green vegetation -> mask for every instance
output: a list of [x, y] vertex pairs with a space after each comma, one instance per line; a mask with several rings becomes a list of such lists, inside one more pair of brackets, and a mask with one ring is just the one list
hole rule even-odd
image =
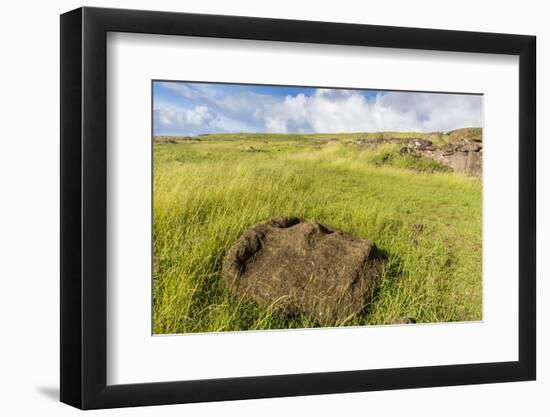
[[368, 161], [373, 164], [379, 166], [384, 165], [421, 172], [449, 172], [453, 170], [448, 167], [443, 165], [436, 161], [415, 156], [411, 154], [401, 154], [399, 151], [399, 146], [393, 145], [382, 145], [368, 152]]
[[[392, 133], [315, 135], [201, 135], [199, 141], [160, 141], [154, 147], [154, 334], [311, 327], [317, 324], [305, 316], [288, 317], [234, 297], [223, 286], [221, 268], [226, 251], [247, 228], [274, 216], [298, 216], [340, 228], [357, 236], [374, 240], [389, 260], [374, 298], [365, 308], [362, 314], [344, 325], [387, 324], [408, 316], [420, 323], [479, 320], [482, 316], [482, 188], [480, 179], [449, 172], [435, 162], [399, 154], [395, 146], [389, 145], [363, 150], [348, 141], [362, 137], [422, 137], [443, 145], [450, 140], [447, 134]], [[336, 136], [340, 141], [327, 141]]]

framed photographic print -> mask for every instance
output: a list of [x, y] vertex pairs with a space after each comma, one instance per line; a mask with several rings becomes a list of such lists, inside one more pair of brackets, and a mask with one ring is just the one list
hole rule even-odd
[[528, 36], [242, 17], [92, 8], [81, 8], [61, 15], [61, 401], [85, 409], [533, 380], [536, 374], [535, 259], [535, 37]]

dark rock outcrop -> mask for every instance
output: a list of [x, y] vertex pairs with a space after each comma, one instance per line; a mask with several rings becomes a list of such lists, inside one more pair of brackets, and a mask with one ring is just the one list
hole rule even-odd
[[463, 128], [447, 132], [448, 143], [442, 147], [435, 147], [433, 145], [413, 148], [413, 152], [418, 156], [434, 160], [453, 169], [456, 172], [461, 172], [475, 176], [482, 176], [482, 171], [483, 149], [481, 128]]
[[448, 144], [441, 148], [433, 146], [431, 143], [427, 144], [409, 146], [401, 149], [420, 157], [434, 160], [444, 165], [449, 167], [456, 172], [461, 172], [475, 176], [481, 176], [482, 172], [482, 144], [476, 141], [465, 140]]
[[434, 145], [432, 141], [420, 138], [399, 138], [395, 137], [365, 138], [359, 138], [345, 143], [349, 145], [355, 145], [362, 150], [376, 147], [385, 144], [395, 144], [400, 145], [399, 154], [410, 154], [415, 156], [434, 160], [450, 168], [456, 172], [460, 172], [475, 176], [481, 176], [482, 172], [483, 148], [482, 142], [481, 129], [477, 128], [465, 128], [446, 133], [449, 141], [446, 145], [440, 146]]
[[441, 149], [427, 150], [419, 151], [418, 154], [422, 157], [435, 160], [451, 168], [456, 172], [462, 172], [476, 176], [481, 176], [482, 172], [482, 148], [480, 147], [476, 149], [474, 146], [465, 146], [461, 147], [448, 147]]
[[384, 263], [383, 259], [373, 242], [355, 237], [341, 230], [317, 223], [306, 222], [298, 217], [275, 218], [254, 226], [245, 232], [230, 249], [224, 260], [223, 267], [225, 283], [235, 296], [253, 300], [262, 306], [293, 314], [303, 313], [309, 315], [322, 325], [327, 326], [340, 324], [360, 313], [371, 297]]

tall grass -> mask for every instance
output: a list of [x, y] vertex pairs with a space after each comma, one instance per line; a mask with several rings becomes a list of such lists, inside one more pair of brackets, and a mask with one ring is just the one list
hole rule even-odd
[[154, 148], [154, 334], [311, 327], [318, 325], [307, 316], [287, 317], [275, 311], [232, 296], [223, 285], [221, 267], [223, 258], [232, 244], [250, 226], [276, 216], [298, 216], [337, 227], [356, 235], [373, 240], [388, 255], [388, 263], [374, 297], [361, 314], [345, 325], [386, 324], [404, 317], [411, 317], [418, 323], [481, 320], [481, 180], [446, 172], [423, 172], [405, 163], [399, 167], [376, 163], [376, 151], [360, 151], [353, 146], [338, 143], [321, 145], [298, 135], [234, 135], [230, 137], [211, 136], [200, 142], [183, 142], [175, 144], [156, 144]]

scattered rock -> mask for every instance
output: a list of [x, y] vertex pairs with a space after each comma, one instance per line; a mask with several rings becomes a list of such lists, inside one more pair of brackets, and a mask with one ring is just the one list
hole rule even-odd
[[379, 276], [385, 262], [374, 243], [368, 240], [355, 237], [341, 230], [317, 223], [306, 222], [296, 217], [270, 219], [249, 229], [237, 240], [224, 259], [223, 268], [225, 283], [235, 296], [253, 300], [264, 307], [270, 307], [289, 314], [306, 313], [322, 325], [338, 325], [360, 313], [372, 295]]
[[198, 137], [194, 136], [155, 136], [154, 139], [154, 143], [164, 143], [175, 144], [179, 142], [186, 141], [200, 141], [202, 140]]
[[250, 146], [243, 152], [256, 153], [267, 152], [266, 150], [255, 148], [254, 146]]
[[416, 138], [407, 138], [385, 137], [378, 137], [376, 138], [359, 138], [351, 141], [348, 143], [354, 144], [360, 149], [370, 148], [374, 148], [384, 144], [399, 144], [407, 146], [416, 142], [420, 143], [427, 142], [431, 143], [430, 141], [426, 141], [422, 139]]

